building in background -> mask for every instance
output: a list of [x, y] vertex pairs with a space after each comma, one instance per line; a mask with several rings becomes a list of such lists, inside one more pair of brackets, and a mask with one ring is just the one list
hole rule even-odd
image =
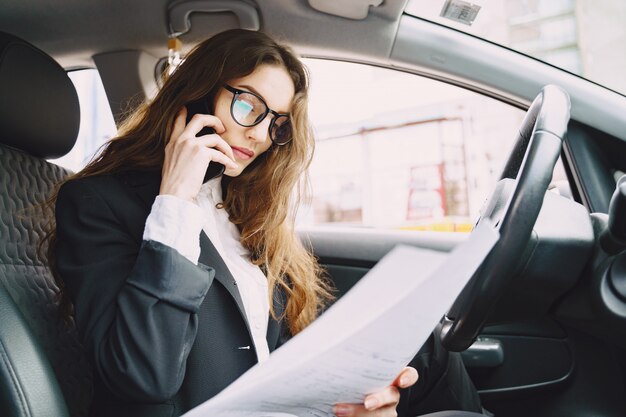
[[[456, 93], [446, 92], [446, 100], [379, 114], [361, 122], [318, 127], [316, 154], [311, 170], [311, 180], [314, 193], [313, 216], [308, 223], [346, 223], [373, 227], [452, 230], [468, 231], [485, 197], [493, 186], [525, 112], [480, 95], [430, 80], [420, 80], [420, 86], [412, 86], [409, 79], [398, 81], [404, 90], [423, 90], [423, 83], [432, 83], [431, 89], [451, 89]], [[362, 71], [386, 71], [377, 68], [365, 67]]]

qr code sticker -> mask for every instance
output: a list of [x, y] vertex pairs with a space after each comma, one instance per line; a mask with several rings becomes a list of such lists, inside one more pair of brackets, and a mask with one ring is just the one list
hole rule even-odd
[[441, 11], [440, 16], [446, 18], [468, 25], [472, 25], [481, 7], [482, 6], [474, 4], [461, 0], [446, 0]]

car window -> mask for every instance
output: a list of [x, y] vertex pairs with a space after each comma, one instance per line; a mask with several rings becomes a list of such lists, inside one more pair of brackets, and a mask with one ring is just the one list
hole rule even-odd
[[[510, 150], [525, 112], [510, 105], [465, 89], [400, 71], [352, 63], [308, 59], [306, 63], [310, 71], [312, 84], [310, 114], [317, 138], [315, 154], [311, 169], [312, 202], [299, 211], [299, 225], [337, 224], [395, 229], [469, 232], [485, 199], [494, 186]], [[553, 180], [560, 186], [554, 188], [569, 195], [565, 173], [559, 161]]]
[[100, 146], [116, 135], [116, 127], [113, 117], [99, 73], [94, 68], [81, 70], [69, 71], [68, 75], [74, 84], [78, 94], [81, 116], [79, 132], [77, 140], [71, 151], [63, 157], [49, 160], [54, 163], [76, 172], [83, 168], [95, 154]]
[[[482, 203], [496, 182], [525, 112], [509, 105], [462, 88], [403, 72], [354, 63], [307, 59], [305, 63], [311, 72], [311, 88], [310, 114], [316, 135], [316, 150], [310, 172], [313, 200], [299, 210], [298, 225], [337, 225], [374, 227], [386, 229], [450, 231], [465, 232], [470, 231]], [[67, 155], [50, 161], [76, 172], [84, 167], [104, 143], [116, 134], [115, 123], [97, 69], [85, 69], [68, 73], [78, 92], [81, 111], [80, 132], [74, 148]], [[571, 195], [564, 170], [559, 160], [553, 177], [554, 190], [566, 195]]]

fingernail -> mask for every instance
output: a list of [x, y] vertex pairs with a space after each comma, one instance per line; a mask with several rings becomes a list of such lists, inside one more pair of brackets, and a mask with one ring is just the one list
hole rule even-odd
[[350, 415], [351, 414], [350, 410], [351, 411], [349, 407], [344, 405], [336, 405], [333, 409], [333, 413], [338, 417], [346, 417]]
[[376, 398], [370, 397], [365, 400], [364, 405], [366, 409], [371, 410], [379, 406], [379, 402]]
[[405, 376], [400, 379], [400, 385], [404, 387], [405, 386], [408, 384], [409, 384], [409, 378]]

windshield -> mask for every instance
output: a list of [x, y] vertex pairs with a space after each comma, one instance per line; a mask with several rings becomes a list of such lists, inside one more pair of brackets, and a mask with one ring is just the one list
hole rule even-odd
[[504, 46], [541, 60], [626, 95], [626, 1], [622, 0], [474, 0], [470, 2], [459, 0], [410, 0], [405, 11], [411, 15], [445, 25]]

